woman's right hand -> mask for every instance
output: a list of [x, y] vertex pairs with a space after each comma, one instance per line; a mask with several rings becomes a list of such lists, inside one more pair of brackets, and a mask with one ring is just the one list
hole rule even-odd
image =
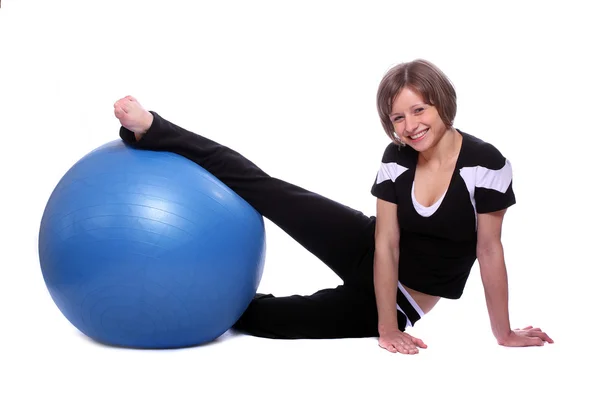
[[393, 353], [412, 354], [419, 354], [419, 348], [427, 349], [427, 345], [421, 340], [399, 330], [393, 330], [379, 335], [379, 346]]

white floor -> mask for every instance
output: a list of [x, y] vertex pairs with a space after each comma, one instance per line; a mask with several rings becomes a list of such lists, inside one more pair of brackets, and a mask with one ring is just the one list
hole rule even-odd
[[[489, 329], [483, 294], [476, 265], [464, 295], [459, 301], [444, 300], [409, 332], [425, 341], [430, 347], [413, 356], [393, 354], [379, 348], [376, 339], [278, 341], [251, 337], [228, 332], [215, 342], [199, 347], [176, 350], [136, 350], [108, 347], [92, 341], [75, 329], [61, 314], [48, 295], [33, 257], [29, 256], [26, 263], [11, 264], [21, 272], [12, 275], [13, 283], [5, 286], [2, 304], [2, 381], [0, 398], [23, 399], [39, 396], [64, 399], [199, 398], [241, 397], [250, 399], [365, 398], [406, 396], [425, 399], [448, 398], [454, 399], [563, 398], [597, 399], [599, 393], [596, 383], [599, 354], [595, 341], [598, 324], [591, 306], [586, 311], [572, 309], [577, 303], [568, 297], [577, 295], [576, 291], [561, 291], [559, 280], [544, 278], [543, 285], [524, 275], [520, 281], [512, 280], [511, 319], [515, 328], [530, 324], [542, 327], [557, 343], [537, 348], [507, 348], [497, 345]], [[268, 263], [262, 285], [263, 290], [278, 288], [275, 293], [309, 292], [320, 284], [327, 287], [338, 281], [327, 269], [307, 255], [269, 223], [267, 227], [272, 245], [299, 260], [284, 267]]]
[[[600, 65], [594, 55], [600, 33], [588, 1], [532, 2], [506, 1], [496, 8], [476, 2], [329, 1], [286, 2], [261, 0], [218, 2], [115, 0], [94, 3], [78, 0], [3, 0], [0, 10], [0, 277], [0, 399], [223, 399], [417, 398], [422, 399], [530, 399], [563, 398], [600, 399], [598, 387], [598, 225], [597, 197], [599, 136], [597, 118]], [[513, 163], [517, 204], [507, 215], [503, 233], [509, 276], [511, 325], [516, 328], [531, 324], [543, 328], [557, 343], [539, 348], [505, 348], [497, 345], [491, 333], [477, 263], [461, 300], [443, 301], [410, 332], [430, 345], [415, 357], [389, 353], [379, 348], [376, 339], [323, 341], [276, 341], [228, 334], [208, 345], [175, 351], [142, 351], [99, 346], [78, 332], [60, 313], [44, 286], [37, 257], [37, 236], [42, 212], [52, 189], [68, 168], [88, 151], [117, 137], [118, 126], [112, 114], [112, 103], [128, 93], [176, 123], [235, 147], [270, 173], [372, 214], [376, 202], [369, 192], [386, 142], [375, 111], [375, 92], [381, 76], [392, 64], [421, 57], [437, 63], [457, 86], [459, 109], [455, 125], [496, 145]], [[339, 283], [334, 275], [271, 224], [267, 224], [268, 254], [260, 290], [278, 294], [307, 293]]]
[[553, 319], [544, 319], [556, 343], [540, 348], [515, 349], [497, 346], [487, 330], [482, 315], [472, 319], [455, 306], [456, 325], [444, 326], [438, 313], [412, 332], [425, 340], [430, 347], [415, 356], [392, 354], [379, 348], [375, 339], [315, 341], [278, 341], [226, 334], [215, 343], [195, 348], [164, 351], [147, 351], [112, 348], [96, 344], [74, 330], [47, 301], [20, 308], [21, 315], [3, 326], [3, 383], [0, 389], [0, 397], [8, 399], [38, 398], [41, 393], [47, 398], [82, 399], [176, 398], [181, 399], [242, 397], [250, 399], [365, 398], [406, 396], [425, 399], [448, 398], [455, 399], [558, 398], [597, 399], [599, 393], [596, 385], [598, 352], [591, 335], [581, 332], [575, 335], [572, 328]]

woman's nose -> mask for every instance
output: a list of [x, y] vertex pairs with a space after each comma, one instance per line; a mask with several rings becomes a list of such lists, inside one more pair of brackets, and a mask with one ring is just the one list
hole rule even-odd
[[414, 117], [406, 116], [405, 119], [405, 124], [406, 132], [410, 134], [414, 134], [419, 125], [419, 123], [418, 119]]

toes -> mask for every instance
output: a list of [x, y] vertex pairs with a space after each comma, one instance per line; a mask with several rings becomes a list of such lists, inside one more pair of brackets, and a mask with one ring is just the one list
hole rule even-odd
[[115, 108], [115, 113], [118, 109], [119, 110], [123, 113], [127, 113], [127, 111], [128, 111], [125, 103], [121, 100], [120, 100], [115, 103], [114, 103], [113, 107]]
[[122, 113], [128, 114], [131, 110], [132, 107], [131, 107], [130, 103], [126, 100], [123, 101], [119, 103], [119, 108], [124, 112]]
[[137, 103], [139, 104], [136, 99], [131, 96], [127, 96], [118, 100], [114, 103], [114, 107], [118, 107], [122, 108], [125, 113], [128, 113], [131, 109], [132, 103]]

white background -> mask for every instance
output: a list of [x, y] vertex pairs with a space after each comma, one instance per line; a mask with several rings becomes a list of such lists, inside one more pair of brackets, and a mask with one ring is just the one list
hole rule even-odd
[[[546, 396], [600, 398], [597, 387], [598, 273], [598, 96], [600, 92], [597, 17], [589, 1], [504, 1], [500, 3], [455, 1], [225, 1], [143, 0], [65, 1], [3, 0], [0, 12], [0, 228], [0, 398], [165, 398], [223, 398], [232, 396], [267, 399], [374, 398], [542, 398]], [[234, 147], [271, 174], [293, 182], [373, 215], [376, 201], [369, 193], [387, 140], [375, 111], [375, 94], [380, 78], [393, 64], [422, 57], [436, 63], [451, 78], [458, 92], [458, 114], [454, 126], [494, 144], [513, 164], [517, 203], [507, 214], [503, 235], [509, 276], [511, 324], [516, 328], [531, 324], [544, 328], [557, 343], [539, 348], [511, 349], [498, 346], [491, 332], [477, 263], [461, 300], [444, 300], [410, 332], [430, 345], [417, 356], [394, 355], [378, 348], [376, 339], [321, 341], [276, 341], [228, 334], [211, 345], [175, 351], [145, 351], [110, 348], [93, 343], [71, 326], [52, 301], [44, 285], [37, 256], [37, 237], [40, 219], [50, 193], [67, 169], [88, 151], [117, 137], [119, 124], [111, 112], [114, 100], [129, 94], [174, 123]], [[260, 290], [277, 294], [308, 293], [340, 283], [330, 270], [268, 222], [268, 254]]]

